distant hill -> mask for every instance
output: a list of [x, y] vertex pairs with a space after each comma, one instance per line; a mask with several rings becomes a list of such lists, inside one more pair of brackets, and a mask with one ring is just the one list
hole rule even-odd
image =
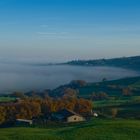
[[140, 77], [133, 77], [129, 78], [126, 78], [115, 80], [108, 81], [108, 80], [103, 81], [94, 83], [87, 83], [86, 81], [80, 80], [76, 80], [72, 81], [68, 84], [62, 85], [56, 88], [57, 89], [50, 90], [46, 90], [41, 92], [31, 91], [27, 93], [24, 94], [27, 96], [32, 97], [36, 97], [38, 96], [44, 98], [48, 96], [55, 98], [59, 98], [68, 96], [73, 97], [80, 97], [89, 99], [93, 93], [99, 93], [97, 94], [104, 93], [105, 93], [110, 96], [115, 96], [120, 97], [122, 94], [123, 89], [128, 88], [130, 88], [133, 93], [134, 96], [140, 96]]
[[32, 97], [38, 97], [45, 98], [49, 96], [54, 98], [71, 97], [80, 97], [89, 99], [93, 93], [98, 93], [96, 94], [105, 93], [109, 96], [115, 96], [119, 97], [123, 95], [122, 94], [123, 89], [125, 89], [129, 88], [135, 97], [136, 96], [140, 96], [140, 76], [137, 77], [125, 78], [121, 79], [108, 81], [107, 79], [100, 82], [90, 83], [87, 82], [82, 80], [76, 80], [72, 81], [68, 84], [62, 85], [52, 90], [47, 89], [43, 91], [32, 91], [24, 93], [22, 92], [15, 92], [11, 94], [1, 95], [0, 102], [3, 101], [5, 101], [14, 100], [16, 96], [17, 97], [21, 98], [25, 96]]
[[[99, 93], [101, 92], [106, 93], [110, 96], [120, 96], [122, 93], [123, 88], [131, 88], [131, 89], [135, 96], [136, 96], [140, 95], [140, 77], [134, 77], [130, 78], [125, 78], [117, 80], [109, 81], [104, 81], [96, 83], [86, 83], [86, 82], [81, 80], [73, 81], [68, 84], [61, 86], [55, 89], [50, 92], [50, 96], [57, 97], [61, 97], [65, 95], [68, 95], [69, 93], [68, 91], [70, 91], [70, 93], [77, 94], [79, 97], [86, 98], [90, 98], [91, 94], [94, 93]], [[74, 90], [76, 91], [73, 91]]]
[[70, 61], [64, 64], [73, 65], [88, 66], [111, 66], [115, 67], [128, 68], [134, 70], [138, 70], [139, 72], [140, 68], [140, 56], [135, 56], [131, 57], [124, 57], [120, 58], [106, 59], [90, 60], [78, 60]]

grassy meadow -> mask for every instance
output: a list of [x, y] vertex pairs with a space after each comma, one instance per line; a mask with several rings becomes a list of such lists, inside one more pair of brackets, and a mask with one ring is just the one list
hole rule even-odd
[[0, 98], [0, 102], [8, 102], [16, 100], [14, 99], [16, 98], [8, 97], [1, 96]]
[[79, 140], [113, 140], [139, 140], [140, 136], [140, 121], [138, 120], [128, 120], [118, 119], [106, 120], [98, 119], [94, 119], [91, 121], [82, 123], [65, 125], [66, 126], [55, 127], [39, 128], [34, 127], [34, 128], [29, 127], [23, 128], [25, 127], [6, 128], [0, 129], [0, 140]]

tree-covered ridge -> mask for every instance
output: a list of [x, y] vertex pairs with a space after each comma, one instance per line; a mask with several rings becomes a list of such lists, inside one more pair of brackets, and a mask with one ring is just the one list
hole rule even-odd
[[131, 57], [124, 57], [120, 58], [106, 59], [90, 60], [74, 60], [66, 63], [64, 64], [74, 65], [89, 66], [109, 66], [118, 67], [127, 68], [135, 70], [140, 70], [140, 56], [135, 56]]

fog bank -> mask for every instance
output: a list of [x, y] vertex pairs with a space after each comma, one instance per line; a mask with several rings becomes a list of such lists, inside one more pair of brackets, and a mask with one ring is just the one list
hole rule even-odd
[[16, 91], [21, 91], [38, 90], [42, 90], [50, 88], [55, 88], [60, 85], [68, 83], [73, 80], [78, 80], [78, 79], [82, 80], [86, 80], [88, 82], [96, 82], [100, 81], [104, 78], [106, 78], [109, 80], [117, 79], [126, 77], [130, 77], [139, 75], [137, 72], [129, 70], [119, 68], [107, 67], [92, 67], [72, 66], [64, 65], [60, 66], [56, 65], [50, 66], [36, 66], [20, 64], [16, 64], [0, 63], [0, 93], [6, 93]]

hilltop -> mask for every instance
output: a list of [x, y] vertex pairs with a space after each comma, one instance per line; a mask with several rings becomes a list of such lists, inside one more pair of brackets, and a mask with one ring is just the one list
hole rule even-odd
[[121, 79], [108, 81], [107, 79], [102, 79], [104, 80], [100, 82], [90, 83], [85, 82], [87, 81], [79, 80], [75, 80], [69, 83], [70, 84], [63, 85], [55, 89], [50, 92], [50, 96], [54, 96], [58, 97], [63, 96], [63, 95], [69, 93], [67, 92], [63, 92], [67, 89], [69, 89], [71, 93], [76, 94], [77, 92], [78, 96], [85, 98], [89, 98], [93, 92], [105, 92], [109, 94], [111, 96], [120, 96], [122, 94], [122, 90], [129, 87], [131, 90], [135, 95], [139, 95], [140, 89], [140, 77], [131, 77], [129, 78], [123, 78]]

